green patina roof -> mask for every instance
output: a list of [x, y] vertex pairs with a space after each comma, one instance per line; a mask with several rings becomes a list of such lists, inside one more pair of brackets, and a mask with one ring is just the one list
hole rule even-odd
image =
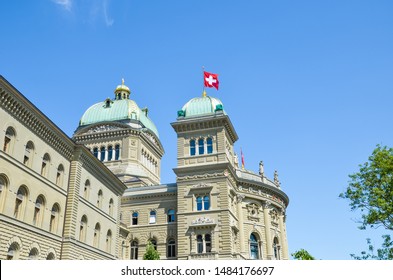
[[125, 99], [113, 100], [108, 99], [103, 102], [96, 103], [89, 108], [85, 112], [80, 120], [79, 126], [91, 125], [92, 124], [104, 122], [123, 121], [138, 121], [145, 127], [151, 130], [158, 138], [159, 136], [158, 131], [155, 125], [145, 113], [138, 106], [134, 101], [129, 99]]
[[213, 114], [217, 111], [221, 111], [225, 114], [226, 114], [224, 110], [223, 109], [223, 105], [221, 101], [219, 99], [208, 96], [203, 96], [201, 97], [193, 98], [184, 105], [181, 111], [178, 112], [179, 116], [189, 117], [210, 114], [214, 113]]

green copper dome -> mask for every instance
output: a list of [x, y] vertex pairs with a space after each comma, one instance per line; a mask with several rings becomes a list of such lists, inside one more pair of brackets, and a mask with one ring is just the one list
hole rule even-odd
[[116, 88], [115, 93], [115, 99], [111, 99], [107, 98], [105, 101], [97, 103], [88, 108], [81, 118], [79, 123], [79, 127], [105, 122], [119, 122], [128, 124], [132, 127], [138, 127], [138, 123], [140, 128], [146, 128], [150, 130], [158, 137], [159, 136], [157, 128], [148, 116], [148, 110], [139, 108], [135, 101], [129, 99], [130, 91], [128, 87], [124, 85], [124, 80], [121, 85]]
[[194, 98], [189, 101], [183, 106], [182, 110], [178, 111], [178, 117], [189, 117], [200, 116], [204, 115], [213, 114], [217, 112], [221, 112], [225, 114], [225, 112], [223, 109], [223, 105], [221, 101], [219, 99], [212, 97], [204, 95], [205, 96]]

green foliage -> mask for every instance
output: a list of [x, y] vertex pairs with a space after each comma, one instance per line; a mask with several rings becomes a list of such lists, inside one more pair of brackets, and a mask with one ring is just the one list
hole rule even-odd
[[315, 258], [309, 254], [309, 252], [304, 249], [299, 249], [301, 250], [296, 251], [290, 255], [296, 260], [315, 260]]
[[375, 227], [382, 226], [386, 229], [393, 230], [393, 148], [382, 147], [378, 145], [367, 162], [360, 166], [360, 171], [349, 176], [351, 180], [345, 192], [340, 194], [341, 198], [349, 199], [352, 211], [358, 209], [362, 212], [362, 224], [361, 229], [365, 229], [366, 226]]
[[148, 243], [146, 247], [146, 251], [143, 257], [143, 260], [159, 260], [160, 258], [160, 256], [156, 249], [155, 249], [153, 245], [149, 240]]
[[[345, 192], [340, 194], [340, 198], [349, 199], [351, 210], [360, 210], [362, 219], [360, 229], [366, 229], [367, 226], [374, 228], [382, 226], [387, 230], [393, 230], [393, 148], [384, 147], [377, 145], [367, 162], [359, 166], [359, 172], [349, 175], [350, 179], [349, 184]], [[393, 259], [393, 242], [389, 235], [383, 235], [384, 240], [381, 249], [374, 250], [374, 246], [371, 243], [370, 239], [367, 239], [368, 248], [368, 252], [363, 251], [359, 257], [351, 253], [351, 257], [358, 260], [376, 259], [380, 260], [385, 259]]]
[[364, 251], [362, 251], [360, 256], [356, 256], [355, 254], [351, 254], [351, 257], [356, 260], [393, 260], [393, 241], [392, 241], [390, 236], [388, 235], [384, 235], [383, 237], [384, 241], [381, 249], [377, 249], [376, 254], [375, 253], [374, 247], [371, 243], [371, 241], [368, 237], [367, 241], [368, 247], [368, 252]]

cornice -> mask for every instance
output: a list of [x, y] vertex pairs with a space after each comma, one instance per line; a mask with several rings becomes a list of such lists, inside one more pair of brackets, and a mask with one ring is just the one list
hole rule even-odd
[[233, 143], [238, 140], [238, 136], [230, 120], [229, 116], [221, 114], [219, 115], [213, 115], [190, 118], [179, 119], [175, 122], [171, 123], [172, 126], [175, 130], [178, 133], [208, 129], [224, 127], [228, 133]]
[[74, 142], [59, 128], [51, 121], [36, 107], [29, 101], [15, 88], [0, 75], [0, 107], [6, 111], [21, 123], [31, 130], [44, 141], [46, 142], [61, 154], [62, 154], [67, 158], [71, 158], [74, 147]]

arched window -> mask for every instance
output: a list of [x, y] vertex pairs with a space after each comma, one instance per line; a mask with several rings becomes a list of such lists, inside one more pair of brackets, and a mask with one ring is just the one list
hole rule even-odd
[[29, 141], [26, 145], [25, 150], [23, 162], [25, 165], [30, 167], [33, 159], [34, 151], [34, 145], [32, 141]]
[[204, 196], [203, 199], [203, 206], [204, 210], [209, 210], [210, 208], [210, 200], [209, 196]]
[[111, 145], [109, 146], [108, 147], [108, 159], [106, 160], [111, 161], [112, 160], [113, 154], [113, 146]]
[[88, 221], [86, 216], [84, 214], [81, 219], [80, 226], [80, 228], [79, 241], [84, 242], [85, 242], [86, 238], [87, 227], [87, 223]]
[[138, 223], [138, 212], [133, 212], [132, 215], [132, 225], [137, 225]]
[[35, 205], [33, 219], [33, 225], [38, 226], [36, 227], [41, 227], [43, 218], [43, 214], [45, 209], [45, 198], [41, 195], [39, 195], [36, 200]]
[[19, 258], [20, 246], [17, 242], [13, 242], [8, 249], [7, 256], [7, 260], [15, 260]]
[[26, 187], [24, 186], [22, 186], [18, 189], [15, 203], [14, 214], [14, 218], [19, 219], [23, 219], [25, 206], [26, 205], [28, 192]]
[[100, 159], [101, 161], [105, 161], [105, 158], [106, 150], [104, 146], [102, 146], [100, 150]]
[[48, 153], [45, 153], [43, 157], [41, 168], [41, 175], [45, 177], [48, 175], [48, 171], [50, 162], [50, 157]]
[[205, 139], [201, 138], [198, 140], [198, 149], [199, 155], [203, 155], [204, 153], [204, 140]]
[[47, 255], [46, 260], [55, 260], [55, 256], [53, 252], [51, 252]]
[[60, 208], [58, 204], [56, 202], [52, 207], [51, 212], [50, 223], [49, 228], [52, 233], [57, 233], [58, 223]]
[[115, 160], [119, 160], [120, 158], [120, 145], [115, 145]]
[[190, 155], [193, 156], [196, 154], [196, 142], [193, 138], [191, 141], [190, 139]]
[[1, 175], [0, 176], [0, 212], [4, 211], [3, 210], [2, 208], [4, 207], [5, 203], [6, 196], [7, 192], [8, 181], [6, 177]]
[[112, 234], [111, 230], [108, 230], [106, 237], [106, 252], [110, 253], [111, 252], [112, 242]]
[[150, 210], [150, 214], [149, 223], [151, 224], [156, 223], [156, 211], [152, 210], [151, 212]]
[[4, 140], [3, 151], [9, 154], [13, 153], [12, 152], [13, 143], [15, 142], [15, 135], [16, 135], [15, 131], [12, 127], [8, 127], [6, 131], [5, 137]]
[[258, 241], [254, 233], [253, 232], [250, 236], [250, 259], [259, 259], [259, 248]]
[[58, 167], [57, 171], [56, 180], [56, 185], [57, 185], [61, 187], [63, 186], [64, 169], [63, 165], [61, 163]]
[[213, 143], [212, 138], [208, 137], [210, 138], [207, 138], [207, 153], [209, 154], [213, 153]]
[[280, 260], [280, 246], [277, 238], [276, 236], [273, 240], [273, 245], [274, 257], [276, 260]]
[[37, 248], [32, 248], [29, 253], [28, 259], [31, 260], [37, 260], [39, 255], [39, 252]]
[[88, 180], [85, 181], [83, 196], [85, 199], [89, 199], [90, 187], [90, 181]]
[[157, 249], [157, 243], [156, 239], [150, 239], [150, 241], [153, 246], [156, 251]]
[[134, 240], [134, 241], [131, 242], [131, 248], [130, 255], [130, 259], [133, 259], [137, 260], [138, 258], [138, 242]]
[[96, 223], [94, 233], [93, 242], [93, 246], [98, 247], [99, 247], [100, 236], [100, 232], [101, 228], [99, 223]]
[[168, 221], [167, 219], [168, 223], [176, 222], [175, 221], [175, 210], [171, 209], [168, 211]]
[[167, 257], [169, 258], [176, 257], [176, 244], [174, 239], [169, 239], [167, 245]]
[[211, 236], [210, 234], [206, 234], [205, 237], [205, 243], [206, 253], [211, 253], [212, 245], [211, 240]]
[[203, 253], [203, 239], [202, 235], [197, 235], [197, 252], [199, 253]]
[[109, 202], [109, 215], [112, 216], [113, 216], [114, 206], [114, 202], [112, 198], [111, 198]]
[[96, 147], [94, 148], [93, 149], [93, 154], [97, 159], [98, 157], [98, 148]]
[[98, 193], [97, 203], [97, 207], [99, 208], [103, 207], [102, 206], [103, 193], [101, 189], [100, 189]]

